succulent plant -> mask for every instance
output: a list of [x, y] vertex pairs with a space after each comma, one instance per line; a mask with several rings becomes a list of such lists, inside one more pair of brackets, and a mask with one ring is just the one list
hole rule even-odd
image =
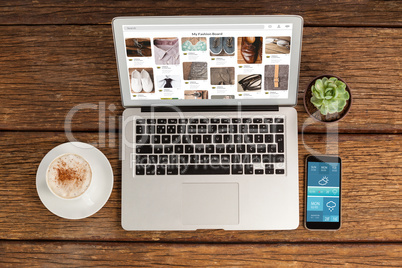
[[311, 90], [312, 92], [311, 103], [324, 115], [330, 114], [342, 111], [346, 105], [346, 101], [351, 97], [346, 89], [346, 84], [334, 77], [329, 78], [325, 77], [321, 79], [317, 79], [314, 85], [312, 85]]

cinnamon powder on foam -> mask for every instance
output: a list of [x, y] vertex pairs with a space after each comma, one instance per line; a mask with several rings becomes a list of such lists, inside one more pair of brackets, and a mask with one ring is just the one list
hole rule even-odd
[[83, 182], [82, 174], [84, 174], [87, 172], [86, 168], [81, 168], [77, 170], [71, 168], [65, 167], [68, 165], [64, 161], [60, 163], [60, 167], [56, 167], [57, 172], [58, 176], [57, 177], [59, 182], [60, 182], [65, 185], [74, 182], [78, 186], [79, 184]]

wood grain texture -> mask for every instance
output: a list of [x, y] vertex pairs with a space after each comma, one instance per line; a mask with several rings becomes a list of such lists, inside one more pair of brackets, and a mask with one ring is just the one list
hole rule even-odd
[[3, 267], [14, 267], [15, 265], [27, 267], [86, 267], [90, 266], [103, 267], [113, 267], [128, 266], [132, 267], [167, 266], [182, 266], [201, 267], [222, 266], [236, 267], [240, 266], [287, 267], [329, 267], [341, 265], [355, 267], [400, 267], [402, 263], [401, 257], [402, 249], [401, 244], [268, 244], [206, 244], [132, 243], [82, 243], [60, 242], [7, 242], [0, 243], [0, 262]]
[[[402, 153], [402, 135], [328, 135], [310, 134], [299, 137], [300, 218], [300, 227], [293, 231], [236, 231], [208, 230], [177, 232], [126, 232], [120, 226], [121, 197], [121, 166], [116, 138], [99, 137], [97, 133], [75, 133], [75, 137], [81, 142], [96, 142], [98, 147], [110, 161], [114, 172], [114, 188], [110, 199], [100, 211], [91, 217], [80, 220], [65, 220], [54, 215], [45, 208], [37, 195], [35, 181], [37, 168], [41, 160], [48, 151], [57, 145], [68, 141], [64, 133], [16, 132], [0, 132], [0, 147], [2, 151], [0, 158], [0, 239], [39, 240], [80, 240], [103, 241], [150, 241], [211, 243], [220, 242], [341, 242], [401, 242], [402, 224], [400, 218], [402, 214]], [[304, 191], [304, 157], [310, 153], [333, 154], [339, 153], [343, 160], [343, 220], [341, 230], [334, 232], [319, 231], [315, 232], [308, 231], [303, 227]]]
[[[66, 117], [74, 107], [78, 108], [72, 119], [72, 129], [83, 131], [96, 131], [100, 128], [111, 129], [119, 128], [108, 119], [116, 120], [122, 112], [120, 93], [112, 37], [111, 26], [40, 26], [36, 27], [16, 26], [5, 27], [0, 33], [1, 43], [0, 65], [2, 69], [0, 73], [0, 130], [30, 130], [63, 131]], [[402, 133], [402, 94], [396, 94], [401, 91], [402, 37], [402, 29], [348, 28], [305, 28], [304, 34], [299, 89], [299, 99], [297, 109], [299, 113], [299, 132], [323, 132], [330, 131], [366, 133]], [[334, 74], [346, 80], [352, 89], [354, 102], [349, 114], [338, 124], [328, 126], [324, 124], [306, 122], [308, 116], [304, 109], [302, 97], [304, 91], [311, 79], [322, 74]]]
[[50, 0], [30, 1], [23, 0], [3, 1], [0, 7], [0, 24], [7, 25], [14, 24], [109, 24], [115, 16], [175, 16], [190, 15], [274, 15], [285, 14], [300, 15], [304, 17], [306, 25], [323, 26], [343, 25], [388, 26], [402, 26], [401, 16], [402, 8], [399, 1], [395, 0], [384, 1], [376, 0], [364, 0], [360, 1], [336, 0], [325, 1], [318, 4], [314, 1], [305, 1], [301, 2], [296, 0], [285, 1], [271, 0], [256, 0], [234, 1], [226, 0], [216, 1], [210, 0], [202, 1], [178, 0], [160, 1], [148, 0], [132, 2], [127, 0], [123, 1], [70, 1], [64, 0], [55, 2]]

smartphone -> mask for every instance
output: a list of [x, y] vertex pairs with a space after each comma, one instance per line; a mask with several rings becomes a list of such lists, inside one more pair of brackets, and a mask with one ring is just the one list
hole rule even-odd
[[305, 228], [312, 230], [338, 230], [341, 226], [341, 160], [339, 156], [321, 155], [309, 155], [306, 159], [306, 169], [305, 206]]

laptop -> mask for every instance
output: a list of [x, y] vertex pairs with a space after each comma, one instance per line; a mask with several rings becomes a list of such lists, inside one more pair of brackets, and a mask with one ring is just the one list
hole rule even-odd
[[123, 106], [121, 151], [122, 163], [122, 202], [121, 223], [124, 230], [186, 230], [209, 229], [240, 230], [286, 230], [298, 228], [299, 222], [298, 136], [296, 106], [301, 50], [303, 19], [297, 16], [181, 16], [177, 17], [117, 17], [112, 22], [120, 86]]

